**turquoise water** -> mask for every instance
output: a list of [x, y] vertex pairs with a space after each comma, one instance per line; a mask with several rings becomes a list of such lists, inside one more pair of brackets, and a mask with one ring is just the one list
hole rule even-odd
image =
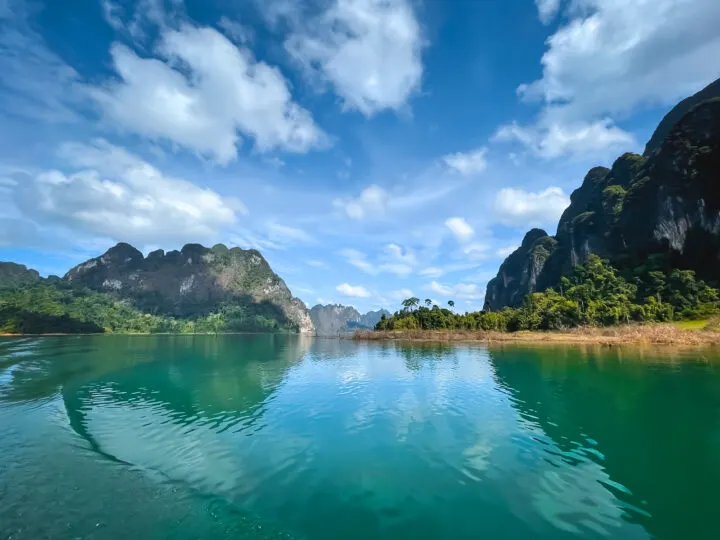
[[664, 354], [638, 350], [380, 344], [266, 335], [239, 336], [127, 336], [0, 338], [0, 538], [248, 538], [362, 539], [591, 538], [716, 538], [720, 495], [720, 364], [706, 352]]

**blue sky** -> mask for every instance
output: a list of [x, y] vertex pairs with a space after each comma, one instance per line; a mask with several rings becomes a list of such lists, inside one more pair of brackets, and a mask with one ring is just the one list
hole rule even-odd
[[350, 304], [362, 310], [396, 306], [410, 294], [444, 303], [452, 298], [460, 311], [481, 308], [487, 281], [529, 228], [539, 225], [553, 234], [559, 216], [588, 169], [628, 151], [639, 151], [669, 107], [720, 76], [720, 2], [709, 0], [517, 0], [504, 1], [326, 0], [303, 2], [284, 0], [74, 0], [58, 1], [0, 0], [0, 259], [21, 262], [46, 274], [59, 273], [123, 240], [143, 250], [176, 249], [189, 242], [258, 248], [295, 294], [311, 306], [319, 302]]

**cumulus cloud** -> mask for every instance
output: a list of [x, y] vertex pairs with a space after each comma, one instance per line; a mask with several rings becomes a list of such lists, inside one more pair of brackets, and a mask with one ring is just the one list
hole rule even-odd
[[446, 155], [442, 158], [447, 166], [465, 176], [483, 173], [487, 167], [487, 162], [486, 158], [487, 150], [486, 146], [466, 153], [460, 152]]
[[353, 286], [346, 283], [337, 286], [336, 289], [338, 292], [345, 296], [352, 297], [366, 298], [370, 296], [370, 292], [362, 286]]
[[473, 237], [475, 231], [467, 222], [464, 218], [458, 217], [454, 217], [446, 220], [446, 225], [459, 241], [466, 241]]
[[541, 121], [538, 125], [522, 126], [514, 123], [500, 127], [493, 136], [493, 141], [513, 141], [520, 142], [531, 150], [534, 154], [547, 159], [557, 158], [566, 155], [570, 155], [590, 157], [608, 152], [614, 152], [629, 148], [637, 144], [632, 135], [614, 125], [609, 118], [593, 122], [576, 122], [569, 124], [561, 122], [547, 121]]
[[484, 293], [479, 286], [475, 284], [461, 283], [449, 286], [441, 284], [436, 281], [432, 281], [428, 288], [434, 292], [446, 298], [477, 299], [481, 299], [484, 297]]
[[559, 187], [550, 187], [540, 192], [531, 192], [515, 188], [503, 188], [497, 194], [495, 202], [495, 211], [503, 222], [514, 225], [540, 225], [557, 221], [570, 202], [569, 197]]
[[[536, 125], [525, 127], [531, 131], [524, 133], [516, 127], [501, 130], [502, 138], [511, 138], [525, 144], [544, 157], [585, 154], [632, 142], [632, 137], [613, 124], [610, 118], [621, 118], [641, 106], [670, 105], [698, 90], [717, 77], [717, 56], [720, 49], [720, 3], [715, 0], [576, 0], [570, 4], [570, 20], [547, 39], [547, 50], [542, 58], [543, 73], [541, 78], [518, 88], [519, 95], [527, 102], [539, 101], [545, 106]], [[558, 1], [537, 0], [541, 16], [547, 20], [557, 12]]]
[[96, 236], [104, 236], [119, 241], [135, 242], [143, 245], [192, 240], [214, 240], [221, 230], [235, 224], [237, 220], [237, 213], [244, 213], [245, 209], [239, 201], [224, 198], [212, 190], [201, 188], [185, 180], [167, 176], [137, 156], [99, 139], [92, 144], [65, 144], [60, 153], [73, 171], [49, 170], [24, 178], [18, 183], [15, 193], [16, 204], [24, 216], [39, 223], [61, 225]]
[[282, 13], [296, 28], [285, 44], [286, 49], [303, 67], [312, 80], [332, 85], [335, 93], [343, 99], [344, 108], [358, 110], [367, 117], [385, 109], [400, 109], [420, 86], [423, 68], [421, 56], [423, 45], [420, 27], [411, 4], [408, 0], [333, 0], [322, 13], [302, 24], [298, 22], [295, 11]]
[[336, 199], [333, 203], [334, 206], [342, 211], [350, 218], [356, 220], [362, 220], [369, 216], [380, 215], [384, 212], [389, 199], [389, 193], [379, 186], [373, 184], [362, 191], [358, 197], [342, 198]]
[[184, 24], [177, 29], [163, 29], [154, 57], [140, 57], [133, 50], [119, 43], [113, 44], [110, 51], [114, 68], [119, 78], [100, 86], [88, 87], [88, 93], [99, 103], [107, 118], [119, 127], [153, 139], [169, 140], [200, 154], [210, 156], [220, 163], [226, 163], [234, 159], [241, 140], [240, 133], [254, 140], [254, 148], [261, 152], [277, 149], [302, 153], [327, 144], [326, 136], [314, 122], [310, 113], [293, 101], [288, 83], [278, 69], [256, 60], [249, 48], [237, 46], [215, 29]]

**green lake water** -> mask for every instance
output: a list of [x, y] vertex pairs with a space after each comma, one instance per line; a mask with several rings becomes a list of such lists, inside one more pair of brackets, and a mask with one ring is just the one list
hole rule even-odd
[[720, 359], [701, 351], [668, 354], [634, 349], [409, 345], [264, 335], [227, 336], [127, 336], [0, 338], [0, 539], [92, 539], [289, 538], [320, 540], [532, 538], [704, 539], [720, 537]]

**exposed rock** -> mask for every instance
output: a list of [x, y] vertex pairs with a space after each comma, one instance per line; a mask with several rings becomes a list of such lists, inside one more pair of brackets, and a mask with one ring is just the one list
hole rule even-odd
[[555, 249], [557, 241], [541, 229], [532, 229], [525, 236], [520, 247], [507, 257], [501, 266], [497, 276], [490, 281], [487, 286], [484, 309], [491, 310], [496, 310], [506, 306], [515, 306], [520, 305], [527, 294], [536, 288], [538, 276], [544, 267], [546, 260]]
[[638, 268], [652, 258], [665, 261], [668, 266], [694, 270], [705, 280], [717, 280], [720, 275], [720, 97], [698, 103], [698, 96], [720, 94], [720, 81], [716, 81], [704, 91], [679, 105], [662, 122], [674, 117], [684, 108], [685, 114], [671, 127], [661, 125], [653, 137], [665, 136], [660, 142], [650, 141], [646, 157], [628, 153], [618, 158], [611, 169], [596, 167], [587, 174], [581, 186], [572, 193], [570, 205], [561, 216], [555, 238], [549, 238], [536, 229], [528, 233], [521, 247], [508, 257], [501, 266], [497, 277], [488, 283], [485, 309], [496, 310], [521, 304], [528, 293], [556, 286], [562, 277], [593, 254], [606, 258], [619, 268]]
[[66, 282], [113, 294], [132, 301], [139, 309], [147, 312], [182, 317], [204, 316], [228, 304], [244, 306], [253, 313], [272, 318], [303, 333], [314, 333], [314, 328], [304, 303], [292, 296], [284, 281], [275, 274], [261, 254], [257, 250], [228, 249], [221, 244], [209, 249], [198, 244], [187, 244], [181, 250], [165, 253], [161, 250], [154, 251], [145, 258], [141, 252], [128, 244], [120, 243], [101, 256], [74, 267], [63, 278]]

